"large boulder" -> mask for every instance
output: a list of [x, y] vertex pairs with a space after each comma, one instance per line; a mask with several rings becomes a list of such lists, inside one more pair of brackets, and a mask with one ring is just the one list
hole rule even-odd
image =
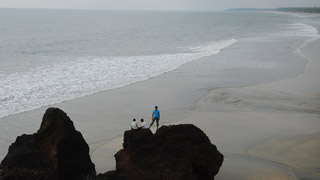
[[200, 129], [193, 125], [188, 124], [186, 125], [181, 125], [163, 126], [154, 134], [148, 129], [135, 130], [125, 131], [124, 138], [123, 148], [115, 154], [116, 162], [116, 171], [110, 172], [106, 174], [98, 176], [101, 179], [148, 180], [213, 180], [215, 175], [218, 173], [223, 161], [223, 155], [217, 150], [216, 146], [212, 144], [207, 136]]
[[95, 167], [90, 158], [89, 153], [89, 147], [82, 136], [80, 132], [76, 131], [72, 121], [70, 119], [62, 110], [55, 108], [49, 108], [44, 115], [40, 129], [34, 135], [24, 135], [17, 137], [16, 141], [9, 147], [9, 152], [0, 164], [0, 180], [80, 180], [96, 179]]

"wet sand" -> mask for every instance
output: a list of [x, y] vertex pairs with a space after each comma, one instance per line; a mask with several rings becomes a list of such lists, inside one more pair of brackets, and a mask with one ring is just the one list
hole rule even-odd
[[[215, 80], [211, 77], [196, 77], [191, 74], [185, 73], [184, 69], [196, 71], [206, 65], [202, 60], [188, 63], [173, 71], [151, 79], [121, 88], [103, 92], [54, 105], [65, 111], [74, 122], [76, 129], [80, 131], [90, 146], [90, 153], [98, 173], [106, 172], [115, 168], [114, 154], [122, 147], [122, 136], [124, 131], [130, 129], [130, 122], [133, 117], [137, 119], [144, 118], [149, 124], [154, 105], [158, 105], [161, 113], [161, 124], [169, 124], [192, 123], [202, 129], [225, 156], [225, 160], [219, 173], [216, 177], [217, 180], [232, 179], [254, 180], [269, 179], [275, 180], [296, 179], [320, 179], [320, 159], [317, 151], [320, 147], [319, 137], [320, 129], [320, 100], [318, 96], [320, 92], [320, 60], [320, 39], [310, 43], [302, 49], [303, 54], [309, 61], [303, 73], [296, 77], [279, 81], [257, 85], [242, 87], [230, 87], [214, 88], [208, 83]], [[35, 132], [39, 127], [42, 116], [47, 106], [37, 110], [10, 116], [2, 119], [3, 121], [14, 122], [19, 119], [19, 125], [13, 123], [11, 129], [17, 129], [16, 135]], [[21, 133], [18, 126], [22, 126], [31, 122], [35, 125]], [[216, 57], [222, 56], [228, 52], [227, 48]], [[8, 143], [3, 145], [9, 147]]]
[[[320, 179], [320, 154], [318, 150], [320, 147], [319, 134], [320, 136], [320, 102], [317, 98], [320, 88], [320, 67], [319, 54], [320, 40], [312, 42], [302, 49], [304, 55], [309, 61], [306, 67], [305, 72], [297, 77], [275, 82], [254, 86], [238, 88], [229, 88], [214, 90], [210, 91], [206, 96], [199, 101], [199, 107], [197, 111], [191, 119], [196, 119], [196, 124], [206, 132], [210, 138], [221, 150], [226, 156], [226, 161], [216, 179]], [[211, 119], [211, 121], [203, 121], [199, 122], [199, 119]], [[234, 168], [238, 171], [234, 173]]]
[[[213, 89], [208, 89], [204, 95], [198, 99], [196, 105], [183, 112], [169, 115], [174, 121], [165, 124], [192, 123], [201, 128], [208, 136], [211, 140], [225, 156], [225, 161], [220, 172], [216, 178], [217, 180], [230, 179], [256, 180], [267, 179], [280, 180], [291, 179], [319, 179], [320, 175], [320, 153], [317, 152], [320, 147], [319, 137], [320, 133], [320, 101], [315, 96], [320, 89], [320, 81], [316, 78], [320, 76], [320, 67], [319, 54], [320, 41], [316, 40], [303, 48], [303, 53], [309, 60], [305, 72], [297, 77], [260, 85], [244, 87]], [[121, 148], [122, 140], [121, 136], [103, 144], [93, 152], [93, 158], [98, 167], [104, 166], [107, 169], [112, 169], [113, 164], [107, 163], [102, 159], [104, 152], [115, 150]], [[113, 159], [106, 157], [109, 161]], [[167, 113], [164, 117], [169, 116]]]

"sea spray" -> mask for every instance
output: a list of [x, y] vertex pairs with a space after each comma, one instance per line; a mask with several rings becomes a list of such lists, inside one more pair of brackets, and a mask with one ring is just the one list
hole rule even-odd
[[15, 73], [0, 78], [0, 87], [2, 87], [0, 91], [0, 118], [8, 115], [36, 109], [45, 106], [81, 97], [102, 91], [108, 90], [121, 87], [151, 78], [173, 70], [186, 63], [204, 57], [218, 54], [220, 50], [229, 46], [236, 42], [236, 39], [229, 39], [216, 42], [212, 42], [195, 47], [187, 48], [188, 53], [164, 54], [144, 56], [100, 57], [80, 57], [75, 60], [66, 59], [63, 63], [57, 63], [52, 66], [40, 66], [24, 73]]

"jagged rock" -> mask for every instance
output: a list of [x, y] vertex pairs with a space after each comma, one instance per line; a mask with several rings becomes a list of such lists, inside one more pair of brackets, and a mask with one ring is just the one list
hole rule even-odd
[[116, 171], [110, 173], [105, 177], [101, 175], [98, 179], [115, 180], [125, 179], [126, 180], [200, 180], [212, 180], [219, 170], [223, 161], [223, 155], [217, 150], [216, 146], [212, 144], [207, 136], [198, 128], [193, 125], [175, 125], [171, 126], [162, 126], [155, 135], [148, 129], [125, 131], [124, 138], [123, 148], [115, 154], [116, 162]]
[[62, 110], [55, 108], [49, 108], [44, 115], [40, 129], [34, 135], [24, 135], [17, 137], [16, 141], [9, 147], [9, 152], [0, 164], [0, 180], [80, 180], [96, 179], [96, 174], [94, 165], [91, 160], [89, 154], [89, 147], [83, 138], [80, 132], [76, 131], [72, 121], [70, 119]]

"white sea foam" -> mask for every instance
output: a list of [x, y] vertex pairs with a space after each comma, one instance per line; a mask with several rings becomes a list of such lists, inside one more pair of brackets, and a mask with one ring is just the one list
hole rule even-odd
[[210, 56], [219, 53], [220, 50], [227, 47], [236, 42], [235, 38], [217, 42], [212, 42], [208, 44], [192, 48], [190, 53], [166, 54], [147, 56], [113, 57], [82, 57], [75, 60], [65, 58], [63, 63], [58, 63], [51, 66], [41, 66], [24, 73], [17, 73], [6, 76], [0, 76], [0, 118], [8, 115], [30, 110], [76, 98], [102, 91], [120, 87], [147, 79], [175, 69], [183, 64], [206, 56]]
[[296, 22], [298, 23], [296, 23], [285, 25], [289, 27], [289, 29], [278, 34], [276, 35], [285, 36], [302, 37], [306, 37], [308, 38], [307, 41], [311, 41], [319, 38], [320, 36], [318, 33], [318, 32], [317, 28], [313, 27], [313, 26], [302, 23]]

